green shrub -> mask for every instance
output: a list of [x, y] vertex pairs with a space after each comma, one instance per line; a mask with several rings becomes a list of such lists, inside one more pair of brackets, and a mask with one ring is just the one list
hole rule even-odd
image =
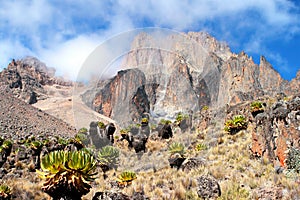
[[186, 154], [185, 147], [182, 143], [176, 142], [175, 142], [173, 143], [169, 146], [168, 150], [170, 154], [171, 155], [178, 154], [182, 157], [185, 157], [185, 152]]
[[175, 119], [177, 123], [179, 123], [185, 119], [189, 118], [188, 117], [188, 115], [184, 114], [180, 112], [180, 113], [177, 114], [176, 119]]
[[106, 126], [103, 122], [99, 121], [98, 123], [98, 127], [101, 129], [105, 129], [106, 127]]
[[100, 150], [98, 154], [98, 159], [101, 167], [102, 166], [106, 166], [111, 169], [112, 168], [116, 168], [117, 164], [118, 166], [119, 158], [119, 150], [116, 148], [112, 146], [105, 146]]
[[259, 112], [263, 112], [264, 111], [264, 107], [262, 102], [256, 101], [255, 101], [251, 103], [250, 106], [250, 112], [252, 113]]
[[42, 171], [37, 170], [37, 172], [41, 178], [46, 180], [43, 185], [42, 190], [50, 195], [54, 199], [81, 199], [81, 195], [82, 196], [88, 193], [91, 187], [90, 182], [94, 180], [96, 174], [94, 171], [96, 167], [96, 162], [91, 154], [89, 154], [83, 151], [53, 151], [41, 158], [41, 167]]
[[89, 139], [87, 135], [81, 133], [77, 133], [75, 136], [75, 139], [76, 141], [81, 143], [87, 146], [89, 143]]
[[142, 118], [141, 121], [142, 124], [148, 124], [149, 121], [148, 118]]
[[173, 123], [170, 121], [171, 120], [161, 119], [159, 123], [164, 125], [169, 124]]
[[10, 151], [12, 147], [12, 143], [13, 145], [12, 141], [8, 140], [5, 140], [0, 147], [0, 153], [4, 151], [5, 152], [10, 152]]
[[30, 147], [32, 148], [30, 149], [37, 150], [41, 150], [44, 144], [42, 142], [38, 141], [32, 141]]
[[78, 134], [87, 134], [88, 133], [88, 129], [84, 127], [82, 128], [80, 128], [78, 132]]
[[8, 185], [4, 184], [1, 184], [0, 187], [0, 199], [7, 200], [11, 199], [11, 189]]
[[120, 187], [121, 186], [127, 186], [131, 184], [133, 180], [137, 179], [136, 173], [131, 171], [125, 171], [123, 172], [118, 176], [117, 181]]
[[202, 107], [202, 111], [205, 111], [209, 109], [209, 106], [206, 105]]
[[226, 121], [225, 124], [224, 130], [229, 133], [232, 134], [234, 134], [241, 130], [246, 129], [247, 129], [248, 123], [246, 120], [246, 118], [242, 115], [237, 115], [235, 116], [231, 119]]
[[207, 150], [208, 149], [207, 145], [203, 143], [200, 143], [196, 145], [196, 150], [198, 151]]

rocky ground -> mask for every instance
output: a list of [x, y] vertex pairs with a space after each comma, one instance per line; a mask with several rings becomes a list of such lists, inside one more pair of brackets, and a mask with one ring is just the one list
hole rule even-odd
[[7, 137], [13, 137], [38, 134], [49, 135], [67, 136], [71, 136], [76, 133], [75, 128], [66, 123], [61, 120], [50, 115], [34, 107], [15, 97], [9, 93], [2, 90], [0, 93], [0, 135]]
[[[295, 135], [299, 134], [300, 119], [299, 114], [300, 97], [296, 96], [290, 97], [260, 99], [264, 103], [264, 111], [256, 115], [251, 112], [250, 102], [245, 102], [218, 110], [207, 108], [180, 123], [172, 122], [169, 127], [161, 124], [148, 124], [151, 131], [146, 143], [143, 143], [143, 128], [139, 126], [126, 127], [122, 127], [114, 133], [114, 145], [120, 152], [119, 163], [117, 169], [105, 171], [98, 165], [97, 170], [98, 174], [96, 179], [92, 184], [92, 190], [82, 199], [296, 199], [300, 198], [299, 184], [299, 175], [295, 173], [290, 175], [288, 151], [291, 147], [298, 148]], [[74, 144], [67, 142], [67, 138], [53, 137], [46, 137], [42, 134], [34, 137], [25, 137], [13, 136], [14, 143], [10, 153], [5, 156], [1, 154], [1, 167], [2, 181], [13, 188], [12, 192], [14, 199], [21, 199], [26, 196], [32, 199], [49, 199], [49, 196], [41, 191], [43, 180], [39, 179], [35, 171], [39, 166], [38, 158], [48, 152], [59, 149], [73, 149]], [[186, 149], [185, 160], [179, 168], [170, 166], [170, 159], [169, 146], [175, 142], [181, 142]], [[244, 115], [247, 121], [247, 128], [233, 133], [224, 132], [224, 122], [236, 115]], [[117, 178], [123, 170], [130, 170], [136, 173], [137, 178], [129, 185], [120, 188], [117, 183]], [[105, 133], [98, 128], [92, 129], [93, 125], [87, 128], [90, 141], [88, 146], [98, 153], [100, 146], [95, 149], [92, 145], [98, 140], [108, 140], [104, 137], [99, 137], [97, 133]], [[43, 141], [43, 146], [39, 153], [30, 145], [34, 141]], [[263, 131], [259, 128], [263, 123], [270, 124], [270, 128]], [[124, 130], [131, 135], [131, 140], [124, 139]], [[286, 142], [287, 146], [282, 146], [282, 140]], [[133, 147], [129, 145], [132, 140]]]

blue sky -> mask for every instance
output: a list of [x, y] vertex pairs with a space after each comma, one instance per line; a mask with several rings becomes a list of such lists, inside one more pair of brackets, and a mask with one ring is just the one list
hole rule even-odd
[[159, 27], [173, 29], [177, 31], [206, 31], [221, 41], [226, 41], [233, 52], [237, 53], [243, 50], [252, 57], [258, 65], [260, 55], [264, 55], [277, 71], [286, 79], [292, 79], [300, 68], [300, 5], [299, 0], [206, 0], [166, 0], [162, 1], [150, 0], [146, 1], [130, 0], [101, 1], [93, 0], [64, 0], [26, 0], [12, 1], [0, 0], [0, 68], [6, 67], [12, 58], [20, 59], [25, 56], [35, 56], [48, 65], [56, 68], [61, 75], [68, 75], [73, 79], [85, 59], [95, 48], [106, 40], [118, 34], [135, 28], [150, 27]]

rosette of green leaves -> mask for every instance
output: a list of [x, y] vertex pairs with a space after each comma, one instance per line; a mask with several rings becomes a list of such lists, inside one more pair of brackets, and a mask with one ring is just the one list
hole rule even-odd
[[137, 179], [136, 173], [132, 171], [125, 171], [123, 172], [118, 176], [117, 181], [120, 187], [121, 186], [126, 186], [131, 184], [133, 180]]
[[102, 148], [101, 148], [98, 154], [98, 159], [100, 166], [107, 166], [109, 169], [116, 168], [119, 162], [119, 155], [120, 153], [118, 149], [112, 146], [106, 146]]
[[185, 152], [186, 154], [185, 147], [182, 143], [178, 142], [175, 142], [173, 143], [169, 146], [168, 150], [171, 156], [172, 155], [178, 154], [182, 157], [185, 157]]
[[94, 180], [97, 173], [95, 171], [96, 165], [96, 161], [91, 154], [89, 154], [83, 151], [74, 151], [70, 152], [66, 151], [53, 151], [46, 155], [41, 159], [41, 167], [42, 171], [37, 171], [41, 178], [47, 180], [43, 185], [42, 190], [47, 193], [54, 198], [63, 198], [80, 199], [84, 195], [88, 193], [91, 187], [90, 182]]

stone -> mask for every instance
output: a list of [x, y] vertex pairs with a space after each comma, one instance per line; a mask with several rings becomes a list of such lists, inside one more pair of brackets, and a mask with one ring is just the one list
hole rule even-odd
[[174, 136], [173, 135], [172, 129], [170, 124], [166, 124], [164, 125], [163, 125], [162, 129], [158, 131], [158, 136], [162, 138], [163, 139], [168, 139]]
[[184, 171], [187, 172], [191, 171], [192, 169], [196, 169], [200, 167], [201, 166], [205, 166], [205, 160], [204, 160], [201, 158], [195, 157], [197, 158], [189, 158], [185, 160], [182, 164], [180, 168]]
[[205, 175], [203, 175], [198, 178], [197, 179], [197, 193], [200, 198], [207, 199], [215, 199], [221, 196], [221, 191], [220, 186], [216, 179], [212, 177]]

